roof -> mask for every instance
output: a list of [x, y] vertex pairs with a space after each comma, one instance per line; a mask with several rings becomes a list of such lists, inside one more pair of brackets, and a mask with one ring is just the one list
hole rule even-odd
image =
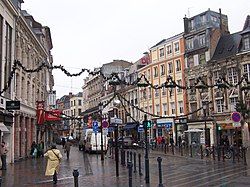
[[245, 21], [245, 22], [242, 32], [239, 34], [242, 34], [250, 32], [250, 15], [248, 15]]
[[225, 59], [232, 56], [233, 56], [237, 54], [238, 50], [241, 40], [241, 36], [239, 32], [238, 33], [230, 34], [221, 36], [221, 38], [220, 38], [213, 56], [211, 60], [213, 60], [211, 61]]

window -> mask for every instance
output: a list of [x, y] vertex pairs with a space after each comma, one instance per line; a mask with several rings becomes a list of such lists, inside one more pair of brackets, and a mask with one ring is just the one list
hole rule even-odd
[[224, 104], [223, 99], [218, 99], [217, 101], [216, 99], [216, 104], [218, 114], [219, 113], [223, 113], [224, 111]]
[[71, 106], [73, 106], [73, 101], [71, 101]]
[[154, 77], [158, 77], [158, 67], [154, 67]]
[[199, 35], [199, 42], [200, 46], [204, 46], [206, 42], [205, 39], [205, 34], [201, 34], [203, 35]]
[[150, 86], [148, 89], [149, 100], [150, 98], [151, 100], [152, 95], [152, 91]]
[[193, 30], [194, 28], [194, 20], [190, 20], [189, 22], [189, 26], [190, 30]]
[[177, 60], [176, 61], [176, 70], [177, 72], [181, 70], [181, 63], [179, 59]]
[[168, 55], [172, 53], [172, 48], [170, 44], [168, 47], [167, 45], [167, 53]]
[[165, 53], [164, 55], [164, 48], [161, 48], [160, 51], [160, 57], [164, 57]]
[[190, 38], [186, 40], [186, 49], [191, 50], [189, 49], [193, 49], [193, 38]]
[[150, 73], [150, 69], [148, 69], [148, 78], [150, 81], [151, 74]]
[[76, 103], [74, 99], [73, 102], [73, 106], [76, 106]]
[[171, 114], [174, 115], [175, 115], [176, 111], [175, 113], [175, 103], [173, 102], [171, 102]]
[[245, 50], [246, 50], [250, 49], [250, 41], [249, 36], [245, 37], [244, 37], [243, 41], [244, 45], [243, 43], [244, 49]]
[[78, 115], [82, 114], [81, 113], [81, 109], [78, 109]]
[[231, 97], [229, 101], [230, 103], [231, 111], [235, 111], [236, 109], [236, 105], [238, 101], [238, 98], [236, 97]]
[[162, 95], [165, 96], [166, 94], [166, 88], [164, 87], [162, 87]]
[[[158, 97], [159, 95], [159, 89], [154, 89], [155, 91], [155, 97]], [[157, 85], [156, 84], [156, 86], [157, 86]]]
[[179, 43], [178, 42], [173, 44], [175, 45], [174, 46], [175, 52], [179, 52], [180, 48], [179, 50]]
[[[177, 85], [182, 86], [182, 81], [181, 80], [177, 80]], [[180, 93], [182, 92], [182, 89], [178, 87], [177, 88], [177, 92]]]
[[214, 84], [216, 84], [220, 76], [220, 72], [218, 71], [216, 71], [212, 74], [214, 74]]
[[[143, 98], [146, 99], [147, 99], [147, 95], [146, 90], [147, 92], [146, 87], [143, 91]], [[133, 101], [133, 100], [132, 99], [132, 101]]]
[[160, 66], [161, 68], [160, 67], [161, 72], [161, 76], [165, 75], [165, 65], [164, 64]]
[[199, 64], [205, 64], [206, 60], [205, 59], [205, 53], [203, 53], [199, 55]]
[[156, 111], [155, 109], [156, 113], [154, 114], [159, 115], [160, 115], [160, 105], [158, 104], [156, 104]]
[[200, 16], [201, 24], [202, 25], [204, 25], [206, 22], [206, 15], [202, 15]]
[[162, 107], [163, 105], [163, 115], [167, 115], [167, 104], [165, 103], [163, 103]]
[[211, 16], [211, 21], [216, 22], [217, 22], [217, 17], [213, 16]]
[[228, 68], [228, 81], [232, 84], [237, 84], [238, 80], [236, 69], [235, 67], [230, 67], [232, 68]]
[[151, 113], [153, 113], [152, 109], [152, 105], [150, 105], [149, 108], [149, 113], [153, 114]]
[[78, 105], [81, 106], [82, 104], [82, 100], [78, 100]]
[[172, 62], [169, 62], [168, 65], [168, 73], [173, 73], [173, 66]]
[[187, 68], [191, 68], [194, 67], [194, 60], [193, 56], [189, 56], [191, 57], [188, 57], [187, 62]]
[[182, 114], [184, 113], [183, 102], [184, 101], [179, 101], [178, 103], [179, 107], [179, 111], [181, 115]]
[[250, 64], [244, 64], [243, 67], [243, 72], [245, 75], [246, 73], [249, 81], [250, 79]]

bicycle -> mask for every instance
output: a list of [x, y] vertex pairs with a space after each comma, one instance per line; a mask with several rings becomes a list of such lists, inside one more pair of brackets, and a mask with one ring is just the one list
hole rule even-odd
[[237, 147], [231, 146], [230, 147], [226, 152], [225, 155], [224, 155], [226, 159], [231, 159], [234, 153], [235, 158], [236, 157], [243, 158], [243, 154], [244, 154], [242, 149], [245, 149], [241, 147]]

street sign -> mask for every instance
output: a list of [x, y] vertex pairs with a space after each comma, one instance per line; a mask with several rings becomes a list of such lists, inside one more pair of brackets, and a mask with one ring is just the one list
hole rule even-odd
[[103, 134], [106, 135], [108, 134], [108, 128], [103, 128]]
[[122, 124], [122, 119], [118, 118], [111, 118], [111, 121], [110, 119], [111, 124]]
[[113, 127], [109, 127], [108, 130], [108, 132], [113, 132], [114, 130], [114, 128]]
[[241, 123], [237, 122], [234, 122], [233, 125], [233, 127], [241, 127]]
[[231, 117], [232, 121], [236, 122], [240, 122], [241, 120], [241, 114], [238, 112], [233, 112], [231, 115]]
[[138, 132], [144, 132], [144, 128], [143, 125], [139, 125], [138, 128]]
[[104, 128], [108, 128], [109, 127], [109, 123], [105, 120], [103, 120], [102, 123], [102, 127]]
[[93, 127], [98, 127], [98, 122], [97, 121], [93, 121]]

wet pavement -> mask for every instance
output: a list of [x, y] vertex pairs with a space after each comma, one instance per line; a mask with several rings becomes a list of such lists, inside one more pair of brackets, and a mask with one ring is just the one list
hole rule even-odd
[[[12, 165], [8, 165], [7, 171], [0, 171], [2, 175], [2, 186], [7, 187], [20, 187], [24, 186], [37, 187], [48, 187], [52, 186], [65, 187], [74, 187], [73, 169], [78, 169], [79, 173], [79, 187], [124, 187], [128, 186], [128, 169], [119, 164], [120, 172], [120, 176], [117, 178], [115, 174], [115, 160], [107, 156], [102, 164], [100, 155], [92, 154], [85, 154], [79, 152], [77, 148], [73, 147], [71, 152], [70, 159], [66, 161], [66, 155], [63, 153], [63, 158], [58, 176], [58, 184], [53, 186], [52, 178], [44, 176], [46, 164], [46, 160], [44, 158], [34, 159], [29, 159], [18, 162]], [[158, 166], [157, 157], [162, 156], [162, 165], [163, 185], [171, 187], [200, 186], [226, 186], [230, 187], [237, 186], [237, 187], [250, 186], [250, 167], [245, 165], [241, 162], [233, 164], [232, 162], [222, 162], [182, 157], [174, 155], [167, 155], [160, 151], [151, 151], [149, 155], [150, 165], [150, 184], [145, 185], [144, 174], [144, 158], [142, 153], [142, 177], [138, 173], [138, 166], [136, 174], [133, 171], [133, 187], [155, 187], [159, 185], [158, 178]], [[132, 150], [138, 154], [141, 150]]]

